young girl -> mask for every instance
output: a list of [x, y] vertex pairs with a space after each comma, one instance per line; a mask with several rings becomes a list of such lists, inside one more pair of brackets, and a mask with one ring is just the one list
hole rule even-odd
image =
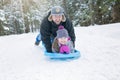
[[63, 53], [67, 54], [72, 53], [74, 53], [74, 50], [72, 41], [71, 41], [67, 31], [63, 26], [59, 26], [59, 28], [56, 33], [57, 33], [57, 35], [53, 42], [52, 47], [52, 52]]

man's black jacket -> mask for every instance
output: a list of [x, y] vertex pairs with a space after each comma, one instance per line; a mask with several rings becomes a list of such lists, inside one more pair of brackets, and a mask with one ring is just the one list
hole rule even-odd
[[52, 44], [51, 40], [53, 40], [56, 36], [57, 35], [56, 32], [58, 30], [58, 26], [62, 25], [63, 27], [64, 25], [65, 30], [66, 28], [68, 32], [70, 37], [73, 42], [74, 46], [75, 44], [74, 45], [75, 39], [75, 37], [76, 39], [73, 26], [71, 21], [70, 21], [67, 17], [65, 22], [62, 22], [58, 25], [56, 25], [53, 21], [49, 21], [48, 18], [50, 14], [50, 11], [49, 13], [43, 20], [40, 27], [41, 39], [45, 45], [45, 47], [47, 51], [48, 52], [52, 52]]

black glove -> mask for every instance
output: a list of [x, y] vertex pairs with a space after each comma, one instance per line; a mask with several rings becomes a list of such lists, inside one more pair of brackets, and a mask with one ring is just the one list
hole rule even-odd
[[75, 42], [73, 40], [73, 46], [75, 49]]
[[47, 44], [45, 45], [46, 51], [51, 53], [52, 52], [52, 48], [51, 44]]
[[48, 52], [52, 53], [52, 49], [50, 48], [46, 48], [47, 52]]
[[52, 50], [47, 50], [47, 52], [52, 53]]

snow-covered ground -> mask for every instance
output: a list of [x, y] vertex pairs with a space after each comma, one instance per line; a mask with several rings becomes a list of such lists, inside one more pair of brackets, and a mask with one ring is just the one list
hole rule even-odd
[[34, 44], [35, 38], [38, 33], [32, 33], [17, 35], [4, 36], [0, 37], [0, 80], [120, 80], [120, 23], [116, 23], [118, 24], [100, 25], [102, 26], [95, 25], [97, 26], [83, 27], [77, 27], [75, 28], [76, 38], [76, 49], [81, 51], [81, 56], [79, 59], [67, 61], [56, 61], [47, 59], [44, 55], [42, 50], [42, 46], [35, 46]]

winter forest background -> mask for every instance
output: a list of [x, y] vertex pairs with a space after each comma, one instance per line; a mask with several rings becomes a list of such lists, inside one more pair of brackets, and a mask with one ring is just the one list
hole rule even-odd
[[114, 23], [119, 23], [120, 21], [120, 0], [0, 0], [0, 36], [5, 35], [16, 34], [20, 34], [24, 33], [33, 32], [39, 31], [40, 25], [43, 18], [53, 6], [59, 5], [63, 7], [67, 15], [72, 21], [74, 26], [78, 26], [83, 27], [93, 25], [98, 25]]

